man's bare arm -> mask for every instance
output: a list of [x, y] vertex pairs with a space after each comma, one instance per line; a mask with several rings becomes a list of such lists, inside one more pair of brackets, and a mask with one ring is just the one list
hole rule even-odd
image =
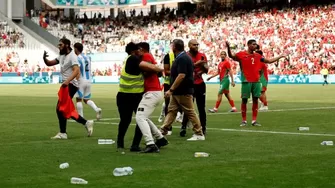
[[147, 72], [155, 72], [157, 73], [162, 72], [165, 70], [153, 64], [145, 62], [146, 61], [142, 61], [139, 65], [140, 69]]
[[280, 56], [270, 59], [266, 59], [265, 57], [263, 62], [267, 64], [275, 63], [276, 62], [282, 58], [284, 58], [288, 56], [286, 55], [280, 55]]
[[238, 61], [238, 59], [235, 54], [232, 54], [230, 46], [230, 43], [228, 42], [226, 42], [227, 52], [229, 57], [234, 60], [237, 61]]
[[178, 74], [178, 75], [176, 79], [170, 88], [171, 91], [172, 89], [172, 91], [179, 87], [179, 86], [184, 79], [186, 75], [182, 73]]
[[46, 51], [44, 51], [43, 58], [44, 61], [47, 66], [53, 66], [59, 64], [59, 61], [57, 59], [51, 60], [49, 60], [47, 59], [48, 55]]

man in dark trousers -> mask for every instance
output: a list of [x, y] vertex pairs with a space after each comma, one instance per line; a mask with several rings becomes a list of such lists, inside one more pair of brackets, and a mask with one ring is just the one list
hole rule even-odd
[[194, 85], [194, 80], [193, 76], [194, 68], [192, 60], [188, 54], [184, 50], [184, 41], [177, 39], [173, 41], [172, 49], [175, 55], [175, 60], [171, 68], [171, 75], [170, 73], [171, 81], [171, 86], [169, 90], [165, 94], [165, 98], [170, 97], [170, 103], [168, 109], [168, 113], [161, 128], [162, 135], [166, 135], [170, 129], [172, 124], [174, 121], [178, 112], [180, 107], [186, 116], [189, 119], [193, 126], [194, 135], [187, 141], [196, 141], [205, 140], [205, 136], [203, 134], [201, 125], [199, 120], [195, 112], [194, 107], [193, 101]]
[[[202, 74], [208, 72], [207, 58], [205, 54], [201, 53], [198, 50], [199, 44], [196, 40], [192, 39], [194, 40], [190, 40], [188, 46], [189, 46], [189, 50], [188, 54], [191, 58], [194, 64], [194, 94], [193, 96], [196, 100], [196, 102], [199, 114], [201, 124], [203, 133], [206, 134], [206, 111], [205, 107], [206, 99], [206, 85], [202, 77]], [[180, 133], [180, 136], [184, 137], [186, 134], [186, 130], [187, 124], [189, 120], [188, 119], [184, 113], [184, 116]]]
[[[62, 79], [62, 87], [68, 87], [70, 97], [72, 98], [78, 90], [78, 79], [80, 75], [79, 72], [79, 67], [78, 58], [74, 51], [71, 47], [71, 41], [65, 38], [61, 38], [58, 46], [60, 51], [59, 53], [59, 57], [53, 60], [47, 60], [48, 55], [46, 51], [44, 51], [43, 60], [47, 66], [53, 66], [59, 64], [60, 66], [60, 71]], [[58, 102], [56, 110], [59, 123], [60, 132], [51, 139], [68, 139], [66, 130], [67, 126], [67, 119], [64, 115], [59, 109]], [[90, 120], [88, 121], [79, 115], [78, 117], [70, 117], [84, 126], [86, 128], [88, 136], [91, 136], [93, 132], [93, 121]]]
[[[117, 144], [118, 151], [124, 151], [124, 138], [128, 128], [132, 120], [133, 112], [136, 113], [139, 104], [142, 98], [144, 91], [144, 80], [143, 76], [142, 71], [151, 71], [158, 72], [164, 70], [152, 64], [142, 61], [139, 56], [138, 45], [132, 42], [129, 42], [126, 47], [126, 52], [128, 56], [125, 61], [121, 73], [119, 87], [119, 91], [116, 98], [117, 102], [117, 105], [120, 117], [120, 121], [118, 129]], [[132, 145], [130, 151], [136, 152], [141, 150], [139, 146], [142, 136], [141, 129], [136, 125], [135, 133]]]

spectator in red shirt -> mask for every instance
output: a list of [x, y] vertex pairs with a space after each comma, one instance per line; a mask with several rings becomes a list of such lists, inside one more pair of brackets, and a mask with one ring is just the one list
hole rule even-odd
[[[206, 112], [205, 108], [206, 98], [206, 85], [202, 77], [202, 74], [208, 72], [207, 58], [205, 54], [198, 52], [199, 44], [195, 39], [189, 41], [189, 50], [188, 54], [191, 58], [194, 64], [194, 94], [193, 99], [196, 98], [196, 102], [199, 114], [199, 116], [204, 136], [206, 133]], [[188, 122], [188, 118], [184, 114], [180, 136], [184, 137], [186, 134], [186, 127]]]
[[[136, 115], [136, 121], [143, 135], [144, 139], [146, 143], [146, 147], [142, 153], [150, 153], [159, 152], [159, 148], [168, 144], [168, 142], [157, 127], [149, 118], [154, 111], [156, 106], [158, 106], [163, 98], [161, 85], [159, 79], [158, 74], [163, 72], [165, 69], [159, 69], [158, 68], [159, 72], [145, 72], [144, 77], [144, 94], [142, 99], [139, 105], [138, 104], [138, 109]], [[156, 65], [157, 64], [154, 58], [151, 53], [149, 53], [150, 49], [149, 44], [145, 42], [139, 43], [140, 52], [143, 53], [142, 61], [152, 64]], [[156, 144], [155, 144], [153, 136], [157, 139]]]

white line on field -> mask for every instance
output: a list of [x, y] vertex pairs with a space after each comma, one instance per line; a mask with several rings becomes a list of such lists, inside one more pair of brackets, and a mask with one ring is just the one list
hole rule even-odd
[[[281, 109], [269, 110], [265, 112], [261, 111], [258, 112], [260, 113], [277, 112], [295, 111], [303, 111], [320, 110], [331, 109], [335, 109], [335, 107], [313, 107], [309, 108], [301, 108], [285, 109]], [[240, 114], [238, 111], [237, 113], [235, 112], [219, 112], [217, 113], [208, 113], [206, 114], [210, 116], [215, 115], [225, 115], [236, 114]], [[113, 118], [104, 118], [100, 119], [103, 121], [114, 120], [119, 120], [118, 116]], [[160, 116], [151, 116], [151, 118], [157, 118]], [[247, 111], [250, 112], [252, 111]], [[133, 119], [135, 118], [134, 116]]]
[[[290, 135], [295, 135], [312, 136], [320, 136], [335, 137], [335, 134], [329, 134], [311, 133], [304, 133], [286, 132], [268, 131], [255, 130], [251, 130], [235, 129], [230, 129], [216, 128], [212, 128], [208, 127], [207, 130], [225, 131], [230, 132], [240, 132], [257, 133], [275, 134]], [[117, 125], [120, 123], [106, 122], [94, 122], [98, 124], [104, 124]], [[180, 126], [175, 126], [173, 127], [180, 128]], [[135, 124], [129, 124], [132, 125], [137, 125]]]

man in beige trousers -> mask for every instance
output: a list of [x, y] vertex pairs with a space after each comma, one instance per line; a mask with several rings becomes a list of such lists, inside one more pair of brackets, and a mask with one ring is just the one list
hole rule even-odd
[[192, 124], [193, 126], [194, 135], [190, 138], [186, 140], [191, 141], [205, 140], [205, 136], [204, 136], [200, 122], [195, 112], [193, 101], [194, 85], [194, 76], [193, 78], [194, 66], [192, 60], [189, 56], [184, 50], [184, 41], [178, 39], [173, 40], [172, 49], [175, 55], [175, 59], [170, 72], [170, 78], [171, 86], [169, 90], [165, 94], [165, 98], [170, 97], [170, 103], [168, 107], [168, 113], [161, 129], [162, 134], [166, 135], [171, 126], [175, 119], [180, 106], [182, 110], [186, 115]]

